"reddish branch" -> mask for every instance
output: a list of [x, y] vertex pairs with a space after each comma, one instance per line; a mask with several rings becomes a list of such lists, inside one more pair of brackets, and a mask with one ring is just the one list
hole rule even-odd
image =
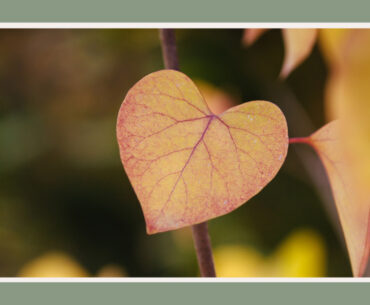
[[179, 70], [179, 63], [178, 59], [176, 43], [175, 34], [173, 29], [161, 29], [160, 32], [160, 36], [162, 49], [162, 53], [165, 67], [167, 69]]
[[216, 277], [215, 269], [214, 266], [213, 257], [210, 238], [208, 232], [208, 228], [207, 221], [199, 224], [193, 225], [192, 228], [194, 243], [197, 255], [198, 263], [202, 277]]
[[[210, 238], [208, 233], [208, 229], [207, 222], [202, 223], [192, 226], [193, 238], [199, 266], [200, 270], [201, 276], [206, 277], [215, 277], [216, 275], [214, 266], [213, 257]], [[167, 69], [179, 70], [179, 64], [177, 52], [175, 34], [173, 29], [160, 29], [160, 37], [162, 49], [163, 58], [166, 70]]]

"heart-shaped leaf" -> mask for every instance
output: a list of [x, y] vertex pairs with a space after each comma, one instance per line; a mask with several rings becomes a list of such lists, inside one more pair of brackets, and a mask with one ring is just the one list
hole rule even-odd
[[179, 72], [171, 70], [163, 70], [148, 75], [138, 82], [128, 93], [120, 108], [117, 124], [117, 136], [123, 165], [141, 204], [147, 224], [147, 232], [151, 234], [196, 224], [227, 213], [237, 208], [261, 190], [277, 173], [286, 157], [288, 141], [286, 120], [279, 108], [270, 102], [262, 101], [255, 101], [234, 107], [219, 115], [212, 114], [197, 88], [187, 76]]
[[[304, 140], [309, 144], [314, 147], [323, 163], [329, 178], [336, 205], [343, 230], [351, 262], [353, 272], [355, 276], [361, 276], [367, 264], [369, 255], [369, 226], [370, 204], [370, 186], [369, 181], [365, 181], [357, 175], [346, 149], [340, 129], [339, 121], [334, 121], [326, 125]], [[364, 181], [368, 185], [364, 188]]]

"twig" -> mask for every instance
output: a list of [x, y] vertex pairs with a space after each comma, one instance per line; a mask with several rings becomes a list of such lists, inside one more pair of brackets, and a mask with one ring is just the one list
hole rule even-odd
[[179, 63], [178, 59], [176, 43], [175, 34], [173, 29], [160, 29], [160, 37], [161, 41], [163, 58], [165, 67], [167, 69], [179, 70]]
[[198, 224], [192, 226], [192, 230], [194, 243], [197, 255], [198, 263], [202, 277], [216, 277], [213, 259], [210, 237], [209, 237], [207, 221], [202, 223]]
[[[192, 226], [192, 229], [194, 244], [197, 256], [198, 263], [200, 270], [201, 276], [206, 277], [215, 277], [216, 275], [214, 266], [213, 257], [210, 239], [209, 235], [208, 230], [207, 222], [203, 222]], [[179, 70], [179, 64], [176, 45], [175, 33], [173, 29], [160, 29], [160, 37], [162, 49], [163, 58], [165, 67], [167, 69]]]

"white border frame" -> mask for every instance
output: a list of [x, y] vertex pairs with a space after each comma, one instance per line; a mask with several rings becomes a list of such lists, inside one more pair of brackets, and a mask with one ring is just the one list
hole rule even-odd
[[158, 278], [152, 277], [143, 278], [131, 277], [124, 277], [120, 278], [116, 277], [75, 277], [73, 278], [69, 277], [63, 278], [47, 277], [43, 278], [39, 277], [32, 278], [26, 277], [5, 277], [0, 279], [0, 283], [6, 282], [7, 283], [27, 283], [31, 282], [44, 283], [99, 283], [103, 282], [118, 283], [351, 283], [355, 282], [362, 283], [370, 283], [370, 278], [334, 278], [325, 277], [319, 278], [300, 278], [294, 277], [278, 278], [280, 277], [272, 278], [221, 278], [223, 277], [216, 278], [188, 277], [190, 278], [176, 277], [162, 277]]
[[[111, 22], [18, 22], [0, 22], [0, 30], [3, 29], [152, 29], [165, 28], [188, 29], [233, 29], [256, 28], [269, 28], [273, 29], [290, 28], [370, 28], [370, 23], [356, 23], [328, 22], [324, 23], [320, 22], [304, 23], [293, 22], [289, 23], [275, 22], [263, 22], [259, 23], [235, 22], [215, 23], [203, 22], [205, 23], [183, 22], [164, 23], [158, 22], [139, 23]], [[111, 283], [355, 283], [370, 283], [370, 277], [354, 278], [350, 277], [342, 278], [329, 277], [315, 278], [284, 278], [280, 277], [274, 278], [196, 278], [192, 277], [184, 278], [180, 277], [176, 278], [162, 277], [158, 278], [148, 277], [139, 278], [135, 277], [111, 278], [90, 277], [70, 278], [56, 278], [50, 277], [44, 278], [0, 277], [0, 283], [100, 283], [106, 282]]]
[[250, 28], [271, 28], [275, 29], [286, 28], [370, 28], [370, 23], [368, 22], [359, 23], [327, 22], [326, 23], [320, 22], [305, 23], [293, 22], [289, 23], [275, 22], [267, 22], [255, 23], [240, 22], [210, 23], [206, 22], [202, 23], [188, 22], [190, 23], [182, 22], [165, 23], [159, 22], [138, 23], [112, 22], [33, 22], [0, 22], [0, 29], [47, 29], [58, 29], [60, 28], [65, 29], [69, 28], [76, 29], [144, 29], [171, 28], [181, 28], [214, 29], [227, 29]]

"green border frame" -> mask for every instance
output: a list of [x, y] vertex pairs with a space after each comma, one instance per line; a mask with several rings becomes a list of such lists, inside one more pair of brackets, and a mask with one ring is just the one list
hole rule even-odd
[[[247, 304], [334, 304], [356, 304], [361, 300], [368, 302], [370, 293], [370, 282], [351, 280], [344, 282], [270, 282], [213, 282], [141, 282], [46, 282], [16, 282], [12, 280], [7, 283], [5, 278], [0, 284], [0, 300], [1, 304], [110, 304], [143, 304], [147, 303], [170, 304], [232, 304], [241, 302]], [[2, 0], [0, 4], [0, 22], [140, 22], [286, 22], [349, 22], [353, 23], [370, 22], [369, 2], [362, 0], [345, 1], [341, 0], [282, 0], [278, 1], [256, 0], [251, 1], [239, 0], [218, 1], [210, 0], [184, 0], [180, 1], [168, 0], [108, 0], [102, 1], [92, 0], [88, 1], [76, 0]]]
[[88, 0], [65, 0], [61, 1], [51, 0], [2, 0], [0, 6], [0, 22], [7, 22], [370, 22], [370, 16], [369, 12], [370, 2], [363, 0], [354, 0], [350, 1], [338, 0], [282, 0], [278, 1], [270, 0], [231, 0], [225, 1], [203, 0], [157, 0], [153, 1], [147, 0]]
[[201, 304], [236, 304], [240, 303], [247, 304], [293, 304], [297, 305], [330, 304], [340, 305], [359, 304], [358, 300], [368, 300], [370, 292], [370, 283], [345, 283], [341, 282], [335, 283], [322, 282], [318, 283], [243, 283], [237, 282], [217, 283], [206, 283], [202, 282], [192, 283], [147, 283], [119, 283], [115, 282], [111, 283], [106, 282], [100, 283], [0, 283], [0, 292], [1, 304], [51, 304], [55, 305], [76, 304], [154, 304], [174, 304], [178, 305]]

